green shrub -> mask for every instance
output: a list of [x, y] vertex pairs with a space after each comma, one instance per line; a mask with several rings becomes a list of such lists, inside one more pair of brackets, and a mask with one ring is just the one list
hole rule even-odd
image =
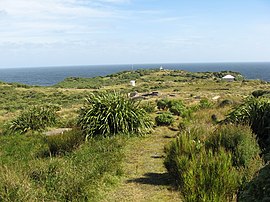
[[207, 139], [206, 143], [207, 147], [211, 148], [213, 151], [217, 150], [221, 147], [225, 148], [225, 150], [230, 152], [232, 153], [233, 165], [239, 167], [241, 166], [248, 167], [252, 161], [252, 159], [260, 154], [260, 148], [256, 140], [256, 138], [252, 133], [251, 129], [249, 127], [245, 126], [224, 125], [220, 127]]
[[126, 96], [122, 94], [114, 92], [111, 93], [107, 92], [106, 93], [92, 94], [87, 98], [85, 106], [81, 109], [78, 121], [78, 123], [85, 135], [90, 136], [95, 136], [99, 135], [104, 136], [109, 136], [114, 135], [120, 133], [129, 133], [142, 134], [148, 130], [152, 127], [152, 123], [150, 119], [145, 110], [139, 107], [139, 103], [135, 101], [130, 99]]
[[169, 100], [167, 99], [162, 99], [157, 101], [157, 106], [159, 110], [163, 110], [168, 109], [169, 105]]
[[23, 112], [15, 119], [10, 122], [9, 129], [13, 132], [17, 132], [22, 134], [27, 132], [30, 131], [39, 131], [43, 130], [47, 127], [56, 124], [56, 112], [58, 108], [51, 106], [34, 106], [28, 110]]
[[223, 122], [224, 123], [246, 124], [247, 124], [251, 127], [252, 131], [256, 134], [259, 141], [260, 146], [263, 148], [267, 148], [270, 144], [270, 99], [264, 98], [251, 98], [246, 100], [243, 104], [235, 108], [226, 118]]
[[239, 186], [239, 177], [236, 169], [232, 167], [231, 154], [221, 149], [217, 152], [213, 153], [211, 150], [206, 150], [201, 142], [193, 140], [189, 134], [181, 134], [170, 146], [167, 150], [167, 155], [164, 163], [169, 173], [174, 176], [184, 197], [184, 201], [196, 202], [199, 201], [227, 201], [232, 199]]
[[173, 176], [185, 198], [185, 201], [226, 201], [231, 200], [236, 194], [254, 175], [262, 165], [262, 161], [259, 156], [260, 150], [255, 138], [248, 127], [227, 126], [226, 125], [214, 131], [207, 130], [204, 128], [194, 127], [187, 131], [182, 132], [166, 149], [165, 147], [166, 157], [164, 163], [169, 173]]
[[262, 202], [260, 201], [265, 202], [269, 201], [270, 197], [270, 164], [268, 164], [258, 172], [258, 173], [245, 187], [239, 194], [238, 199], [239, 202]]
[[171, 125], [174, 121], [174, 119], [173, 115], [169, 112], [165, 112], [163, 113], [158, 115], [155, 119], [157, 125], [160, 126], [167, 126]]
[[171, 100], [171, 102], [170, 100], [168, 104], [169, 110], [170, 112], [175, 115], [180, 116], [186, 113], [187, 110], [184, 104], [181, 100]]
[[49, 150], [52, 155], [63, 154], [67, 153], [65, 152], [70, 152], [77, 148], [78, 146], [82, 144], [85, 139], [84, 136], [80, 130], [72, 129], [74, 130], [64, 132], [61, 134], [54, 135], [48, 136], [46, 137]]

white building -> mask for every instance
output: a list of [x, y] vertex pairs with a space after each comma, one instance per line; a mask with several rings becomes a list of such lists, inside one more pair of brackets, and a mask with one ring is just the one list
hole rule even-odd
[[227, 75], [221, 78], [224, 80], [227, 81], [234, 81], [235, 79], [235, 77], [231, 75]]
[[135, 80], [131, 80], [130, 83], [131, 86], [135, 87], [136, 83], [135, 85]]

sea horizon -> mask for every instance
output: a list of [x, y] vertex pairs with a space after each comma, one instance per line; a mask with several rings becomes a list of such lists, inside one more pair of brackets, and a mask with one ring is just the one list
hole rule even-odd
[[0, 81], [7, 82], [13, 82], [25, 84], [29, 85], [46, 86], [51, 86], [56, 84], [69, 77], [78, 77], [89, 78], [97, 76], [103, 76], [114, 73], [122, 71], [126, 71], [140, 69], [147, 69], [158, 68], [161, 66], [166, 69], [177, 70], [183, 70], [193, 72], [203, 72], [210, 71], [212, 72], [227, 71], [225, 70], [239, 72], [247, 79], [258, 79], [270, 82], [270, 62], [213, 62], [203, 63], [195, 62], [193, 63], [161, 63], [139, 64], [117, 64], [107, 65], [109, 64], [101, 65], [72, 65], [68, 66], [30, 67], [22, 67], [0, 68]]

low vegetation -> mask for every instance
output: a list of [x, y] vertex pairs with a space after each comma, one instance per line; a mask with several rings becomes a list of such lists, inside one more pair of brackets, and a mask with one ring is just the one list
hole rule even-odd
[[47, 136], [46, 141], [47, 145], [48, 143], [49, 154], [54, 156], [57, 155], [64, 155], [75, 150], [76, 149], [81, 145], [84, 143], [85, 137], [82, 133], [82, 131], [78, 129], [74, 129], [70, 131], [66, 131], [60, 134], [53, 135]]
[[[106, 139], [92, 139], [82, 145], [77, 149], [64, 155], [52, 157], [48, 157], [52, 148], [52, 138], [47, 142], [45, 137], [41, 136], [26, 136], [17, 135], [13, 136], [0, 136], [0, 146], [1, 150], [0, 157], [0, 201], [98, 201], [105, 196], [101, 195], [104, 186], [109, 187], [116, 183], [118, 177], [122, 172], [121, 163], [123, 155], [122, 152], [124, 141], [118, 138]], [[59, 141], [54, 139], [57, 144], [59, 149]], [[62, 152], [63, 147], [60, 146], [62, 150], [57, 150]], [[66, 153], [68, 151], [64, 148]]]
[[[128, 152], [125, 146], [131, 142], [133, 137], [139, 145], [143, 134], [149, 133], [149, 140], [156, 140], [155, 132], [171, 131], [170, 135], [165, 133], [166, 141], [173, 140], [165, 149], [165, 156], [151, 154], [151, 158], [164, 158], [164, 165], [171, 176], [169, 185], [175, 181], [184, 201], [267, 201], [269, 197], [268, 163], [270, 156], [270, 122], [269, 83], [260, 81], [244, 80], [238, 72], [197, 72], [193, 73], [179, 70], [161, 70], [152, 69], [120, 72], [106, 76], [91, 78], [68, 78], [53, 87], [39, 87], [16, 84], [0, 83], [0, 201], [101, 201], [112, 188], [121, 181], [123, 160], [126, 152], [130, 154], [139, 155], [131, 145]], [[64, 132], [47, 136], [44, 131], [58, 128], [65, 127]], [[226, 74], [233, 75], [238, 79], [234, 82], [226, 82], [221, 79]], [[136, 80], [136, 87], [129, 85], [130, 80]], [[126, 93], [138, 95], [131, 99]], [[161, 181], [153, 186], [163, 185]], [[131, 168], [137, 170], [135, 163]], [[150, 91], [159, 91], [153, 95]], [[156, 175], [163, 179], [160, 173]], [[156, 126], [152, 129], [154, 121]]]

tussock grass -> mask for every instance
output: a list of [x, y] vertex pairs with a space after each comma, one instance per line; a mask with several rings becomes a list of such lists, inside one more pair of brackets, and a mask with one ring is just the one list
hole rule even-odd
[[17, 132], [21, 134], [25, 133], [29, 131], [39, 131], [43, 130], [47, 127], [56, 124], [56, 120], [57, 116], [56, 117], [56, 112], [58, 109], [58, 107], [52, 106], [34, 106], [28, 110], [23, 112], [15, 119], [10, 122], [9, 126], [9, 130], [12, 132]]
[[74, 130], [64, 132], [61, 134], [54, 135], [48, 136], [46, 138], [46, 143], [48, 144], [50, 155], [61, 155], [65, 154], [74, 150], [81, 145], [85, 141], [85, 137], [81, 131], [77, 129], [72, 129]]
[[96, 94], [92, 94], [87, 98], [85, 106], [81, 109], [78, 122], [79, 125], [85, 134], [85, 135], [93, 137], [94, 136], [110, 136], [115, 135], [121, 133], [127, 134], [131, 133], [136, 134], [143, 134], [150, 130], [152, 126], [152, 122], [148, 115], [143, 108], [140, 107], [139, 103], [135, 101], [130, 99], [125, 95], [120, 93], [114, 92], [106, 92], [104, 93]]

